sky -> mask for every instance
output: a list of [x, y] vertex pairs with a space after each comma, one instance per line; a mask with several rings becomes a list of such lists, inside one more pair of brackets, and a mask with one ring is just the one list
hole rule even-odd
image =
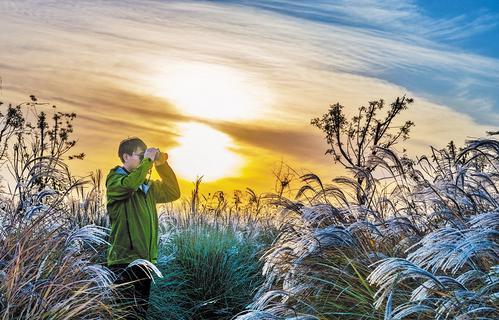
[[429, 145], [442, 149], [451, 139], [461, 146], [466, 139], [484, 137], [485, 132], [499, 128], [499, 1], [382, 1], [364, 0], [342, 1], [146, 1], [21, 1], [1, 0], [0, 5], [0, 101], [16, 104], [25, 101], [32, 94], [65, 112], [76, 112], [75, 129], [78, 142], [75, 152], [85, 152], [86, 160], [69, 162], [74, 174], [84, 176], [100, 168], [106, 176], [112, 167], [120, 164], [116, 149], [123, 138], [135, 136], [169, 154], [169, 162], [180, 180], [183, 195], [189, 197], [195, 177], [203, 175], [202, 192], [251, 188], [259, 193], [273, 191], [276, 172], [283, 161], [299, 173], [315, 172], [326, 181], [344, 173], [325, 153], [327, 146], [320, 131], [310, 125], [310, 120], [325, 113], [330, 105], [340, 101], [348, 115], [369, 101], [382, 98], [389, 102], [404, 94], [416, 100], [399, 118], [400, 123], [409, 119], [415, 122], [409, 140], [397, 147], [414, 157], [429, 152]]

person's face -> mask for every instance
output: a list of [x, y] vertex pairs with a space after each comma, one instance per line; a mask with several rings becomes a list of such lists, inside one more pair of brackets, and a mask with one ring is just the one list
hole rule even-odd
[[138, 167], [144, 156], [144, 151], [146, 151], [141, 148], [137, 148], [131, 155], [125, 153], [123, 157], [125, 161], [124, 165], [130, 171], [135, 169]]

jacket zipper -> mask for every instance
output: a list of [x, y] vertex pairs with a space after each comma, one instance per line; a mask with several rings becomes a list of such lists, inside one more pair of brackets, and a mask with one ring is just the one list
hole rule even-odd
[[[150, 260], [152, 263], [152, 257], [151, 253], [153, 236], [152, 235], [152, 227], [153, 229], [152, 222], [152, 213], [151, 215], [152, 210], [147, 210], [149, 211], [150, 229], [150, 245], [148, 249], [149, 262]], [[142, 190], [142, 192], [144, 195], [145, 201], [147, 206], [149, 207], [149, 203], [147, 195], [147, 193]]]
[[[151, 251], [152, 247], [152, 238], [153, 238], [152, 234], [153, 230], [152, 221], [152, 216], [151, 212], [153, 212], [153, 210], [149, 210], [150, 228], [150, 244], [148, 252], [149, 257], [149, 261], [153, 260], [152, 259]], [[149, 184], [152, 170], [150, 170], [148, 174], [147, 180], [143, 183], [148, 184], [149, 188], [151, 187]], [[145, 192], [144, 192], [146, 203], [146, 204], [148, 203], [147, 198], [147, 193]], [[148, 189], [148, 193], [150, 191], [150, 189]]]
[[[153, 210], [149, 210], [150, 228], [150, 240], [149, 255], [149, 261], [153, 260], [152, 259], [151, 251], [152, 247], [152, 243], [153, 237], [152, 232], [153, 234], [152, 217], [153, 219], [151, 212], [153, 212]], [[146, 204], [147, 202], [147, 193], [146, 195]]]
[[129, 240], [130, 246], [130, 250], [133, 250], [133, 245], [130, 229], [129, 223], [128, 210], [127, 211], [125, 207], [126, 222], [127, 228], [127, 229]]

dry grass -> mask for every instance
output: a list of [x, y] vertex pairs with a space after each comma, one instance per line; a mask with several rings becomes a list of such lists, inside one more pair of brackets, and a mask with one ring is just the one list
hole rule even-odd
[[75, 145], [71, 139], [73, 114], [66, 114], [54, 111], [52, 127], [48, 122], [46, 113], [36, 111], [41, 105], [34, 96], [31, 101], [17, 106], [7, 106], [8, 110], [0, 123], [5, 129], [0, 137], [0, 142], [4, 147], [1, 160], [2, 169], [11, 172], [15, 184], [4, 188], [0, 198], [0, 319], [100, 319], [111, 318], [113, 300], [112, 273], [101, 265], [102, 260], [99, 253], [106, 245], [107, 232], [99, 186], [100, 173], [94, 174], [89, 181], [74, 178], [70, 173], [63, 156]]
[[354, 178], [336, 177], [331, 185], [323, 183], [318, 176], [311, 174], [302, 176], [303, 185], [293, 201], [276, 195], [274, 201], [282, 207], [288, 223], [278, 240], [265, 256], [264, 272], [266, 280], [246, 313], [236, 319], [295, 319], [300, 316], [321, 319], [349, 318], [354, 319], [432, 319], [436, 318], [477, 319], [492, 319], [498, 316], [497, 296], [499, 286], [497, 270], [498, 257], [499, 142], [493, 138], [466, 142], [467, 146], [457, 153], [451, 146], [443, 150], [432, 149], [432, 156], [413, 160], [398, 157], [393, 151], [380, 148], [369, 160], [378, 168], [378, 172], [371, 172], [355, 167], [351, 169]]
[[[185, 201], [180, 209], [165, 205], [160, 216], [162, 252], [158, 271], [151, 267], [151, 272], [163, 271], [166, 289], [175, 278], [185, 283], [195, 278], [207, 288], [214, 283], [226, 288], [226, 296], [196, 298], [199, 290], [178, 291], [178, 295], [160, 297], [157, 307], [169, 309], [179, 317], [183, 309], [168, 299], [188, 300], [194, 308], [224, 302], [224, 317], [229, 318], [248, 302], [247, 310], [235, 315], [235, 319], [493, 319], [499, 317], [497, 301], [498, 294], [499, 142], [493, 137], [469, 142], [459, 152], [452, 143], [444, 150], [431, 149], [431, 154], [414, 160], [399, 156], [388, 148], [376, 147], [376, 151], [365, 157], [366, 167], [350, 167], [351, 175], [325, 183], [313, 173], [302, 176], [302, 185], [293, 200], [282, 192], [290, 183], [288, 176], [278, 179], [280, 188], [276, 193], [257, 196], [251, 189], [229, 195], [220, 191], [206, 198], [199, 194], [199, 180], [189, 201]], [[95, 172], [88, 181], [72, 178], [63, 156], [75, 145], [70, 139], [72, 114], [54, 113], [54, 126], [49, 126], [44, 114], [33, 112], [38, 125], [32, 125], [22, 116], [21, 107], [33, 108], [39, 105], [34, 97], [30, 103], [8, 108], [7, 117], [0, 118], [0, 130], [1, 164], [9, 169], [15, 180], [15, 185], [0, 194], [0, 319], [105, 319], [125, 315], [114, 304], [113, 274], [103, 267], [108, 223], [102, 199], [101, 172]], [[178, 262], [189, 262], [192, 268], [179, 278], [179, 269], [168, 269]], [[260, 282], [251, 280], [260, 267], [263, 277]], [[243, 296], [234, 289], [245, 287]], [[253, 268], [251, 273], [240, 272], [245, 268]]]

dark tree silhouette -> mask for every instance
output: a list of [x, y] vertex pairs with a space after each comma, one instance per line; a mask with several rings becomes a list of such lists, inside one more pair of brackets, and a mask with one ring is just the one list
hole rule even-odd
[[[33, 192], [42, 190], [47, 186], [55, 192], [63, 192], [70, 189], [69, 186], [80, 182], [75, 181], [69, 171], [69, 167], [64, 162], [66, 155], [69, 160], [76, 159], [84, 159], [85, 153], [68, 155], [78, 141], [72, 139], [73, 129], [73, 122], [76, 117], [75, 113], [58, 112], [56, 106], [52, 106], [53, 114], [49, 122], [46, 111], [37, 111], [41, 107], [51, 106], [47, 103], [41, 102], [33, 95], [29, 95], [30, 100], [17, 105], [8, 104], [6, 112], [0, 109], [0, 166], [6, 165], [16, 182], [14, 193], [19, 197], [19, 206], [16, 210], [21, 218], [24, 214], [23, 207]], [[0, 106], [4, 105], [0, 101]]]
[[[373, 172], [377, 165], [376, 162], [369, 161], [369, 157], [375, 156], [379, 148], [387, 149], [396, 144], [400, 139], [404, 140], [408, 139], [410, 128], [415, 124], [411, 121], [406, 121], [402, 126], [394, 126], [393, 121], [403, 110], [407, 109], [409, 104], [413, 103], [413, 98], [399, 97], [387, 107], [383, 99], [374, 101], [370, 101], [368, 107], [362, 106], [358, 109], [358, 114], [352, 117], [350, 121], [346, 117], [343, 110], [344, 107], [338, 103], [331, 105], [327, 113], [311, 120], [311, 124], [321, 130], [325, 133], [325, 138], [330, 147], [325, 154], [331, 154], [334, 158], [335, 163], [338, 162], [348, 169], [360, 169], [366, 172]], [[359, 204], [364, 204], [366, 199], [360, 193], [356, 196]], [[363, 185], [364, 177], [358, 175], [357, 180], [359, 187]], [[378, 117], [377, 113], [387, 108], [387, 114], [383, 117]]]

